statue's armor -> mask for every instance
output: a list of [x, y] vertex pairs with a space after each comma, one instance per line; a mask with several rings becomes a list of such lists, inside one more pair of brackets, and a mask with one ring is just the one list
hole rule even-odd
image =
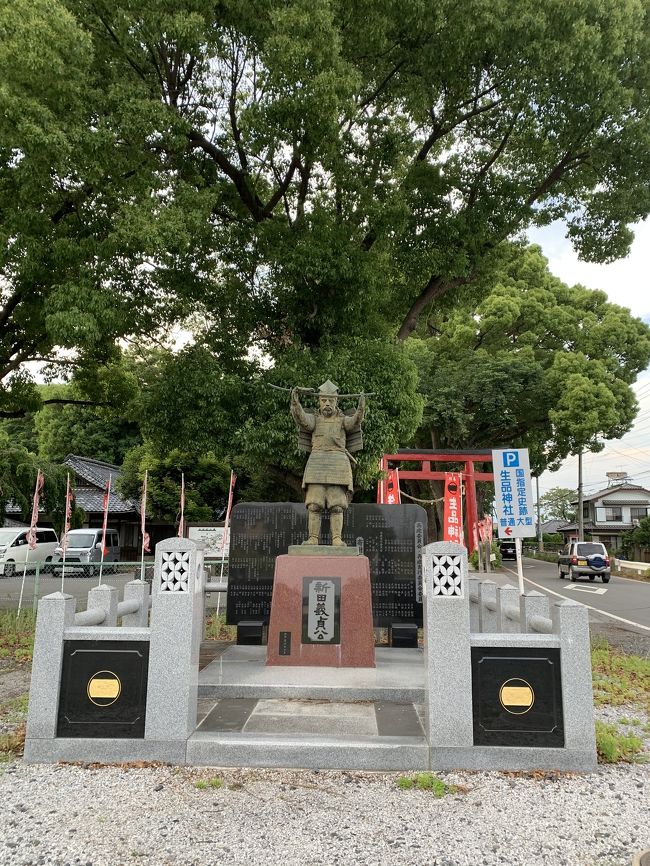
[[314, 428], [311, 434], [311, 452], [304, 472], [302, 484], [303, 488], [310, 484], [320, 484], [341, 485], [353, 492], [353, 484], [352, 473], [349, 459], [346, 453], [346, 432], [344, 426], [344, 415], [340, 413], [328, 419], [318, 414], [312, 416], [315, 420]]

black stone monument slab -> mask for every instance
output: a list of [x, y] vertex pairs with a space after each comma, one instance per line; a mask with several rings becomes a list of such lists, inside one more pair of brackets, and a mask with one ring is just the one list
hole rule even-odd
[[65, 641], [57, 726], [57, 737], [109, 738], [144, 738], [149, 648], [148, 641]]
[[564, 747], [564, 733], [559, 649], [521, 649], [509, 647], [496, 648], [472, 647], [472, 678], [474, 745], [541, 747]]
[[[346, 513], [344, 525], [343, 538], [347, 545], [358, 547], [361, 554], [368, 557], [370, 565], [374, 627], [386, 627], [394, 623], [415, 623], [422, 627], [422, 575], [421, 552], [427, 536], [427, 515], [422, 507], [415, 505], [392, 505], [352, 504]], [[307, 536], [307, 517], [304, 503], [241, 503], [232, 510], [231, 521], [227, 610], [227, 622], [234, 626], [243, 619], [269, 619], [276, 556], [286, 554], [290, 545], [301, 544]], [[329, 515], [325, 513], [322, 525], [321, 540], [326, 544], [330, 544]]]

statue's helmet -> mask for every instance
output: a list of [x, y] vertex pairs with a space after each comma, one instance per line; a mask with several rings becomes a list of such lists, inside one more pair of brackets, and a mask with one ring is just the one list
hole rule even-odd
[[318, 391], [319, 396], [330, 397], [338, 397], [339, 391], [339, 387], [328, 378], [324, 383], [319, 386]]

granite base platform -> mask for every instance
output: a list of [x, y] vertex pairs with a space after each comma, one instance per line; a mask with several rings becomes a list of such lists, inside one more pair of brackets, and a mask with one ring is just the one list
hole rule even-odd
[[378, 647], [375, 652], [376, 668], [350, 668], [266, 666], [266, 646], [232, 646], [199, 672], [199, 698], [216, 700], [221, 698], [314, 699], [349, 702], [356, 701], [376, 701], [421, 703], [425, 700], [423, 652], [419, 649]]

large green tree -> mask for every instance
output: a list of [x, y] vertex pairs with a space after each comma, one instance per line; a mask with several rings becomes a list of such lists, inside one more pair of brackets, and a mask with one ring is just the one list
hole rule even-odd
[[539, 502], [541, 513], [544, 520], [555, 520], [573, 521], [576, 517], [575, 508], [573, 504], [577, 501], [577, 494], [576, 490], [559, 487], [553, 487], [540, 497]]
[[410, 340], [408, 347], [420, 370], [420, 389], [427, 399], [419, 439], [430, 447], [505, 447], [513, 445], [529, 447], [534, 470], [557, 466], [564, 457], [581, 449], [599, 451], [603, 440], [618, 438], [630, 429], [638, 408], [630, 385], [650, 361], [650, 328], [623, 308], [609, 302], [605, 293], [576, 286], [570, 288], [551, 275], [538, 248], [513, 245], [506, 249], [477, 300], [430, 314], [427, 334]]
[[[256, 345], [276, 362], [287, 351], [319, 346], [338, 334], [349, 338], [404, 339], [422, 328], [432, 308], [480, 290], [504, 242], [528, 226], [566, 217], [574, 244], [585, 259], [605, 261], [625, 254], [632, 236], [627, 226], [650, 212], [649, 20], [647, 0], [470, 0], [466, 2], [299, 0], [101, 0], [15, 0], [0, 12], [0, 208], [2, 222], [0, 371], [5, 413], [32, 407], [37, 397], [24, 370], [26, 359], [61, 358], [56, 347], [67, 347], [89, 362], [103, 359], [121, 335], [148, 332], [192, 308], [224, 368]], [[580, 358], [563, 376], [583, 376]]]

